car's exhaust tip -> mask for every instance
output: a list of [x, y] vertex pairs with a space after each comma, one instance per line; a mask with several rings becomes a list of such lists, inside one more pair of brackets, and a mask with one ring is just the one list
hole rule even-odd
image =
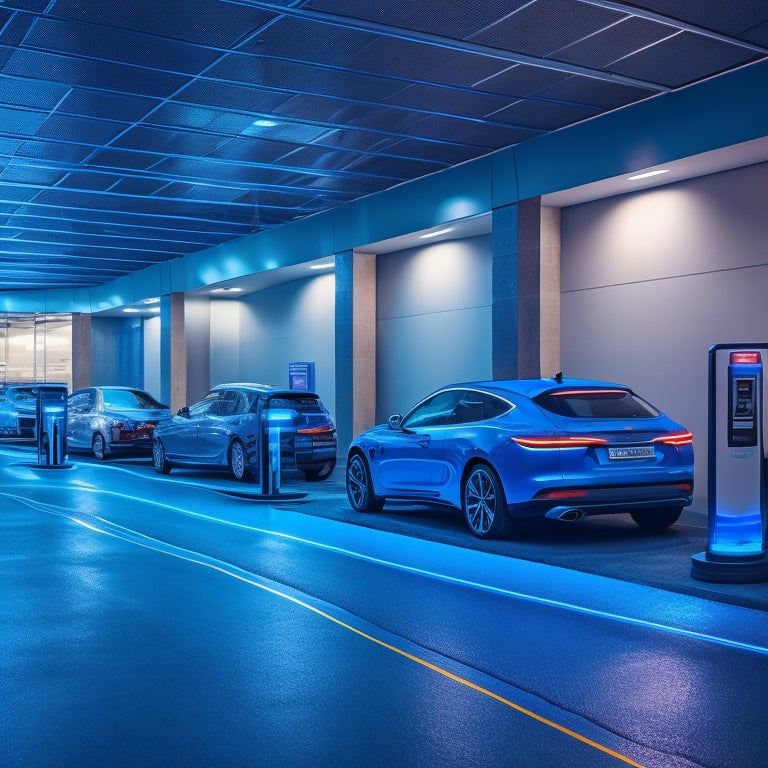
[[582, 510], [570, 507], [556, 507], [549, 510], [545, 515], [546, 518], [569, 522], [580, 519], [584, 514]]

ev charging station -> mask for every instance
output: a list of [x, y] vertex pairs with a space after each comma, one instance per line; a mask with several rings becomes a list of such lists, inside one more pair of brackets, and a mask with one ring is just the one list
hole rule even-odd
[[729, 583], [748, 583], [768, 580], [768, 553], [766, 549], [766, 534], [768, 527], [768, 513], [766, 495], [766, 469], [768, 450], [765, 437], [768, 423], [767, 390], [764, 381], [764, 365], [768, 364], [768, 344], [718, 344], [709, 349], [708, 506], [708, 541], [707, 550], [692, 557], [691, 576], [702, 581]]
[[65, 466], [67, 458], [67, 444], [66, 440], [67, 422], [67, 400], [68, 390], [66, 385], [42, 384], [36, 387], [37, 393], [36, 416], [36, 433], [38, 453], [38, 466], [49, 467], [58, 467]]
[[280, 440], [281, 426], [291, 422], [293, 415], [289, 409], [267, 408], [263, 412], [261, 421], [262, 427], [260, 438], [259, 477], [261, 492], [258, 497], [267, 500], [292, 500], [304, 497], [307, 494], [294, 492], [280, 493], [280, 475], [281, 471], [280, 456], [281, 449]]
[[280, 431], [281, 423], [291, 418], [290, 412], [282, 409], [265, 409], [262, 420], [263, 427], [262, 438], [262, 453], [260, 459], [260, 469], [262, 494], [269, 496], [279, 495], [280, 491]]

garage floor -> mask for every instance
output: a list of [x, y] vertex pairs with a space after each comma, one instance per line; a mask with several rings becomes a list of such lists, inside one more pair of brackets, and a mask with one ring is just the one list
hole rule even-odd
[[768, 585], [710, 585], [690, 579], [690, 555], [705, 548], [704, 517], [695, 510], [662, 536], [645, 534], [624, 516], [536, 526], [507, 541], [484, 543], [468, 534], [459, 515], [424, 509], [387, 508], [379, 515], [355, 517], [346, 504], [341, 470], [323, 484], [285, 475], [279, 499], [261, 498], [258, 487], [238, 484], [222, 475], [174, 471], [167, 477], [156, 476], [146, 458], [104, 462], [74, 456], [65, 468], [39, 469], [28, 446], [0, 445], [0, 765], [5, 766], [273, 766], [538, 767], [634, 765], [649, 768], [741, 768], [762, 765], [768, 746], [764, 723], [768, 702]]

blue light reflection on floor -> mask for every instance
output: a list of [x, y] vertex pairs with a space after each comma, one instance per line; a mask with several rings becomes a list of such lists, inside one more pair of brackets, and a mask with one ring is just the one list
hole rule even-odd
[[[39, 510], [75, 519], [90, 529], [155, 550], [166, 545], [167, 535], [196, 527], [231, 540], [241, 539], [247, 530], [272, 539], [282, 551], [288, 549], [287, 542], [414, 573], [548, 607], [600, 618], [605, 625], [615, 622], [671, 632], [702, 642], [701, 654], [723, 654], [722, 648], [707, 649], [706, 644], [726, 645], [766, 656], [765, 617], [696, 599], [562, 569], [457, 548], [291, 512], [283, 508], [245, 504], [214, 496], [194, 482], [169, 480], [115, 466], [92, 465], [65, 475], [45, 473], [45, 482], [40, 482], [42, 472], [19, 470], [13, 482], [13, 497]], [[648, 669], [641, 652], [625, 657], [627, 676], [633, 680]], [[681, 691], [691, 686], [690, 679], [681, 673], [676, 679]], [[202, 565], [197, 548], [187, 560]], [[248, 584], [258, 577], [244, 570]], [[195, 526], [183, 517], [195, 518], [202, 524]], [[302, 557], [301, 547], [290, 547]], [[298, 598], [311, 604], [301, 592]], [[165, 528], [155, 528], [162, 519]]]
[[[255, 524], [253, 510], [247, 507], [220, 505], [216, 515], [199, 512], [180, 504], [160, 500], [160, 496], [180, 502], [179, 487], [198, 493], [201, 487], [193, 481], [182, 479], [152, 478], [164, 492], [150, 498], [141, 499], [141, 503], [169, 512], [290, 540], [357, 558], [466, 586], [558, 608], [764, 654], [768, 654], [768, 645], [761, 630], [759, 642], [742, 619], [737, 625], [745, 631], [743, 637], [723, 636], [720, 612], [732, 610], [729, 606], [716, 606], [716, 618], [711, 632], [705, 631], [714, 606], [706, 601], [683, 595], [666, 593], [644, 586], [532, 562], [499, 557], [478, 551], [450, 548], [450, 558], [446, 558], [446, 548], [440, 544], [311, 516], [283, 514], [281, 509], [267, 506], [264, 526]], [[88, 512], [107, 525], [113, 525], [96, 514], [97, 503], [86, 501], [87, 496], [108, 497], [130, 504], [136, 503], [136, 494], [94, 487], [76, 476], [74, 484], [81, 499], [76, 508], [81, 512]], [[46, 482], [46, 489], [54, 499], [73, 486], [66, 482], [57, 487]], [[134, 475], [146, 480], [146, 476], [123, 467], [109, 467], [127, 476]], [[51, 502], [46, 510], [69, 514]], [[574, 600], [564, 601], [561, 596], [565, 590]]]
[[[150, 537], [103, 519], [65, 510], [49, 503], [34, 501], [14, 494], [1, 494], [7, 498], [38, 511], [68, 519], [90, 531], [111, 537], [197, 565], [205, 567], [288, 601], [325, 619], [358, 636], [507, 707], [582, 744], [622, 763], [642, 768], [642, 764], [618, 751], [623, 742], [613, 734], [603, 732], [593, 724], [570, 713], [562, 713], [543, 702], [534, 695], [516, 689], [496, 679], [385, 631], [337, 608], [283, 585], [277, 585], [262, 577], [198, 552], [189, 551]], [[552, 719], [553, 716], [566, 721], [567, 725]], [[122, 496], [111, 492], [110, 496]], [[541, 714], [542, 710], [551, 715]]]

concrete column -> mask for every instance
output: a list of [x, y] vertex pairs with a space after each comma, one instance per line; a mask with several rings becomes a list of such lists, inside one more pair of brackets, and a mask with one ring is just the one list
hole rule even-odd
[[168, 403], [172, 413], [187, 404], [187, 356], [185, 330], [184, 294], [179, 292], [161, 296], [161, 334], [160, 345], [161, 367], [161, 401]]
[[540, 372], [543, 377], [553, 376], [562, 369], [561, 354], [561, 212], [559, 208], [540, 207], [541, 223], [540, 314]]
[[72, 352], [72, 391], [90, 386], [92, 382], [92, 363], [91, 356], [92, 352], [91, 335], [91, 314], [73, 313], [72, 318], [71, 332], [72, 336], [71, 342]]
[[343, 461], [352, 438], [374, 424], [376, 400], [376, 264], [375, 255], [348, 251], [336, 255], [335, 277], [336, 283], [335, 328], [336, 366], [335, 370], [336, 390], [335, 412], [339, 449], [339, 456]]
[[493, 211], [492, 322], [492, 369], [494, 379], [550, 377], [559, 371], [560, 359], [560, 228], [559, 210], [542, 208], [540, 198], [532, 198]]

